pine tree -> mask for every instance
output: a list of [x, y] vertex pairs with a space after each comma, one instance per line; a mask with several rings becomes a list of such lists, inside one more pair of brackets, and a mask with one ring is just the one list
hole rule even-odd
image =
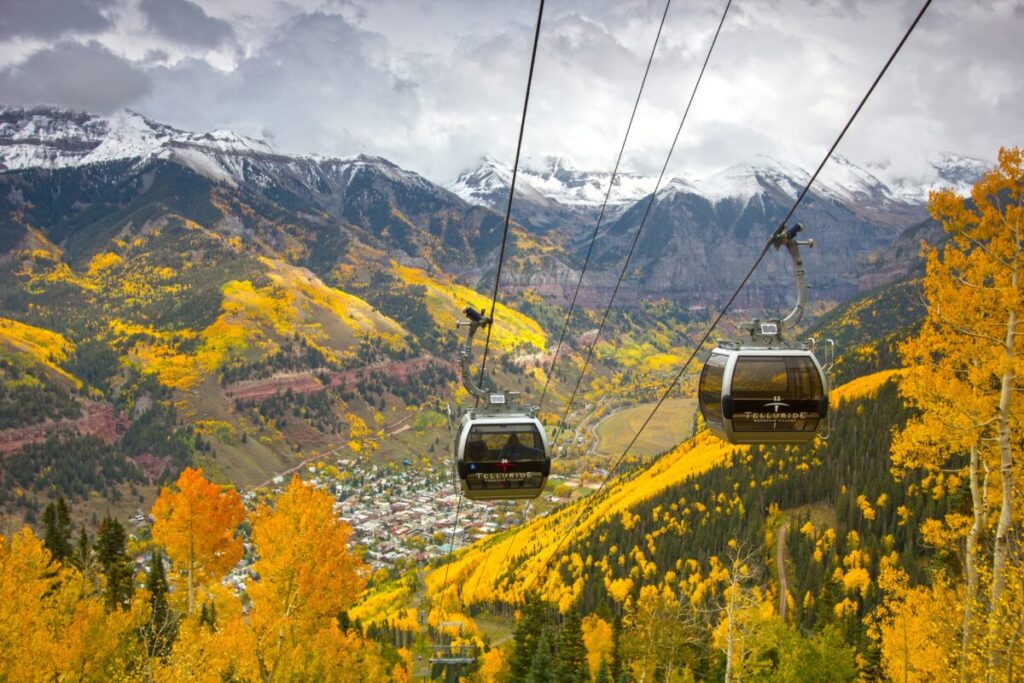
[[148, 651], [151, 657], [164, 657], [169, 653], [174, 637], [174, 622], [167, 600], [168, 588], [162, 554], [158, 550], [153, 552], [145, 589], [150, 593], [151, 618], [145, 629], [145, 635], [148, 647]]
[[602, 661], [599, 667], [595, 683], [611, 683], [611, 678], [610, 671], [608, 665], [606, 661]]
[[87, 571], [90, 565], [92, 554], [92, 549], [90, 539], [83, 524], [81, 529], [78, 541], [75, 547], [72, 559], [74, 566], [84, 573], [88, 573]]
[[56, 504], [52, 503], [48, 504], [44, 511], [43, 520], [45, 532], [44, 539], [44, 546], [49, 550], [54, 561], [63, 563], [72, 553], [71, 540], [71, 526], [69, 510], [64, 499], [60, 496]]
[[520, 618], [517, 622], [513, 637], [514, 645], [510, 663], [511, 680], [521, 681], [525, 679], [529, 672], [537, 649], [538, 641], [546, 628], [546, 605], [534, 591], [526, 595]]
[[552, 675], [552, 669], [553, 663], [549, 635], [545, 632], [537, 639], [536, 648], [527, 676], [525, 680], [529, 683], [554, 683], [555, 679]]
[[623, 672], [622, 661], [620, 655], [620, 645], [622, 630], [622, 618], [621, 613], [617, 613], [614, 618], [612, 624], [612, 660], [610, 670], [611, 678], [615, 681], [619, 681]]
[[106, 605], [109, 610], [127, 608], [134, 590], [132, 562], [127, 552], [127, 539], [124, 527], [115, 519], [108, 516], [101, 523], [97, 535], [96, 550], [101, 569], [106, 579], [104, 592]]
[[578, 606], [574, 605], [567, 613], [558, 637], [557, 646], [557, 662], [554, 680], [558, 683], [585, 683], [589, 680], [587, 658], [587, 651], [583, 641], [581, 617]]

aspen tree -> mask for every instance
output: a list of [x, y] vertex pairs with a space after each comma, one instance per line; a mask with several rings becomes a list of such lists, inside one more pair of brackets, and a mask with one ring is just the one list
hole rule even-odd
[[225, 489], [210, 482], [203, 477], [201, 469], [185, 468], [176, 483], [177, 492], [164, 487], [154, 505], [152, 512], [154, 519], [152, 534], [155, 541], [164, 547], [176, 570], [185, 574], [187, 589], [187, 611], [189, 615], [195, 611], [197, 585], [219, 580], [228, 571], [238, 563], [242, 555], [242, 542], [234, 534], [244, 518], [244, 511], [239, 494], [232, 489]]

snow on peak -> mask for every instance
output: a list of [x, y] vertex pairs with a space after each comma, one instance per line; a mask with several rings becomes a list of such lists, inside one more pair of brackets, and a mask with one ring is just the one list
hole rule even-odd
[[903, 178], [896, 182], [894, 193], [905, 201], [920, 203], [926, 202], [931, 191], [944, 190], [951, 190], [957, 194], [966, 197], [970, 194], [974, 184], [994, 166], [991, 162], [950, 152], [943, 152], [928, 160], [932, 171], [923, 180]]
[[323, 165], [334, 167], [335, 172], [339, 173], [346, 183], [350, 183], [358, 176], [365, 173], [381, 176], [402, 184], [426, 188], [433, 187], [431, 183], [417, 173], [403, 169], [392, 162], [382, 157], [364, 154], [340, 158], [318, 158], [317, 160]]
[[758, 154], [755, 158], [757, 163], [745, 163], [731, 166], [703, 179], [696, 181], [694, 185], [698, 193], [713, 202], [729, 199], [748, 200], [761, 194], [773, 186], [789, 196], [796, 197], [810, 175], [801, 167], [785, 163], [768, 156]]
[[678, 194], [700, 194], [698, 187], [692, 182], [687, 179], [680, 177], [676, 177], [671, 179], [658, 190], [658, 200], [663, 201], [672, 197]]
[[894, 199], [894, 192], [889, 186], [869, 171], [854, 164], [841, 155], [833, 155], [820, 173], [813, 188], [820, 194], [828, 194], [846, 201], [854, 201], [861, 198], [870, 198], [885, 201]]
[[[546, 157], [538, 161], [528, 160], [521, 165], [517, 176], [516, 193], [537, 202], [552, 201], [571, 207], [596, 207], [602, 204], [608, 194], [609, 173], [579, 170], [565, 157]], [[511, 166], [489, 157], [484, 157], [476, 168], [461, 173], [449, 189], [469, 202], [493, 207], [502, 194], [506, 199], [512, 176]], [[615, 205], [634, 202], [653, 191], [654, 179], [632, 174], [620, 173], [616, 177], [608, 203]]]
[[224, 130], [202, 133], [186, 132], [151, 120], [133, 111], [123, 110], [108, 117], [56, 107], [42, 107], [28, 108], [0, 106], [0, 168], [11, 170], [34, 168], [60, 168], [123, 160], [142, 160], [157, 156], [180, 156], [192, 161], [197, 161], [197, 154], [270, 154], [274, 151], [267, 143]]

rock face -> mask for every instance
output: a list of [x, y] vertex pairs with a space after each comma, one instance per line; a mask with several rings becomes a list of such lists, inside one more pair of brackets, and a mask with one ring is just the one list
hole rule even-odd
[[225, 394], [228, 399], [246, 401], [262, 401], [289, 391], [295, 394], [309, 394], [318, 393], [330, 388], [343, 387], [349, 384], [357, 384], [365, 380], [374, 372], [380, 372], [402, 381], [406, 380], [410, 373], [420, 372], [432, 365], [440, 365], [454, 371], [455, 363], [430, 356], [425, 356], [404, 361], [385, 363], [342, 371], [325, 371], [316, 373], [311, 371], [281, 373], [265, 378], [241, 381], [225, 387]]
[[116, 414], [112, 405], [81, 399], [82, 414], [79, 418], [55, 421], [51, 420], [25, 427], [0, 431], [0, 455], [9, 455], [28, 445], [45, 441], [48, 436], [62, 430], [75, 431], [84, 435], [93, 435], [108, 443], [114, 443], [128, 430], [129, 422], [123, 414]]

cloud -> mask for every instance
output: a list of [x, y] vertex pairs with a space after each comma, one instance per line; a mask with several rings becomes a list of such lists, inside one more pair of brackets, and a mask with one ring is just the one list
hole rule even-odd
[[53, 39], [68, 33], [91, 34], [105, 30], [111, 26], [110, 20], [105, 16], [104, 11], [111, 6], [111, 0], [4, 0], [0, 18], [0, 39], [15, 37], [27, 37]]
[[148, 92], [152, 84], [146, 74], [138, 70], [129, 62], [115, 55], [95, 41], [85, 44], [63, 42], [50, 49], [36, 52], [22, 63], [0, 70], [0, 90], [6, 103], [31, 105], [38, 104], [50, 104], [108, 113], [129, 105]]
[[[155, 119], [193, 130], [231, 128], [248, 135], [271, 137], [283, 152], [337, 155], [372, 152], [445, 183], [485, 154], [512, 162], [537, 11], [536, 3], [484, 3], [467, 0], [202, 0], [202, 8], [183, 0], [142, 0], [137, 11], [121, 8], [116, 25], [97, 37], [114, 55], [94, 45], [81, 48], [100, 74], [90, 83], [105, 109], [147, 91], [132, 107]], [[774, 0], [733, 4], [668, 172], [697, 178], [762, 153], [814, 169], [917, 12], [921, 0]], [[990, 0], [972, 3], [934, 3], [838, 150], [855, 163], [883, 168], [888, 178], [925, 174], [929, 155], [948, 150], [991, 159], [1000, 144], [1022, 144], [1018, 112], [1024, 108], [1022, 17], [1020, 0]], [[564, 0], [546, 7], [523, 150], [527, 157], [563, 156], [586, 168], [611, 171], [665, 4], [664, 0]], [[673, 3], [626, 151], [626, 171], [658, 173], [726, 0]], [[70, 60], [64, 44], [0, 73], [0, 97], [85, 102], [87, 93], [71, 96], [75, 82], [54, 63]], [[65, 17], [55, 16], [39, 30], [58, 31]], [[84, 83], [86, 65], [66, 66]], [[6, 42], [17, 59], [26, 42]]]
[[214, 48], [234, 38], [234, 32], [230, 24], [223, 20], [211, 17], [198, 5], [188, 0], [142, 0], [140, 8], [145, 16], [148, 26], [162, 36], [174, 42], [201, 47]]
[[417, 83], [392, 70], [387, 63], [388, 44], [380, 35], [357, 28], [340, 15], [316, 13], [300, 14], [279, 27], [267, 44], [243, 60], [231, 71], [219, 71], [200, 59], [192, 59], [150, 71], [157, 86], [138, 109], [158, 113], [172, 124], [195, 129], [230, 128], [249, 135], [270, 136], [281, 149], [306, 153], [341, 154], [368, 152], [386, 154], [410, 143], [414, 123], [419, 117]]

